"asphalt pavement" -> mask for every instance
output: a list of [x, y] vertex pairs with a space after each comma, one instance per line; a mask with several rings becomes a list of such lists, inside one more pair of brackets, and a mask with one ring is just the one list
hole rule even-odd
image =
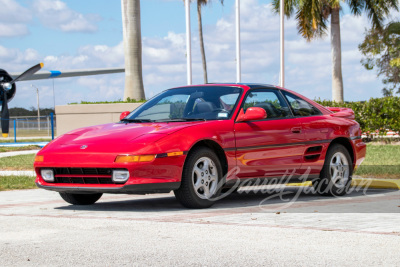
[[173, 194], [139, 195], [105, 195], [93, 206], [73, 206], [64, 202], [57, 193], [39, 189], [0, 192], [0, 266], [64, 266], [68, 265], [107, 266], [127, 265], [132, 266], [219, 266], [223, 265], [244, 266], [278, 265], [283, 266], [355, 266], [398, 265], [400, 261], [400, 190], [363, 189], [341, 198], [323, 197], [316, 195], [308, 188], [282, 186], [274, 188], [262, 188], [256, 192], [244, 189], [221, 200], [210, 209], [196, 210], [185, 209], [175, 199]]

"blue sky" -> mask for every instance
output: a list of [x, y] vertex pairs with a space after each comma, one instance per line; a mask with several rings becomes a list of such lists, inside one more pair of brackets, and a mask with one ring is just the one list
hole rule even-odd
[[[46, 70], [55, 69], [62, 70], [92, 68], [124, 67], [122, 36], [121, 7], [120, 0], [67, 0], [0, 0], [0, 67], [12, 72], [19, 72], [39, 62], [44, 62]], [[146, 96], [148, 98], [169, 87], [180, 86], [186, 84], [185, 33], [185, 17], [183, 0], [141, 0], [143, 51], [143, 71]], [[272, 12], [270, 2], [265, 0], [242, 0], [242, 78], [244, 82], [278, 83], [279, 65], [279, 16]], [[311, 98], [331, 99], [331, 54], [329, 36], [311, 43], [305, 42], [297, 33], [295, 20], [286, 20], [286, 87], [304, 94]], [[234, 0], [226, 0], [223, 7], [217, 0], [203, 10], [203, 22], [210, 81], [222, 82], [235, 81]], [[344, 10], [341, 19], [345, 100], [365, 100], [371, 97], [380, 97], [382, 85], [374, 71], [365, 71], [360, 63], [361, 56], [356, 46], [362, 41], [365, 28], [370, 27], [366, 16], [354, 17]], [[55, 80], [55, 96], [57, 105], [84, 101], [111, 101], [123, 98], [124, 74], [107, 75]], [[31, 88], [32, 83], [40, 89], [40, 100], [43, 107], [53, 107], [52, 81], [19, 82], [17, 95], [9, 106], [31, 107], [36, 105], [36, 92]], [[202, 83], [201, 60], [199, 51], [196, 6], [192, 4], [192, 25], [193, 79], [194, 83]]]

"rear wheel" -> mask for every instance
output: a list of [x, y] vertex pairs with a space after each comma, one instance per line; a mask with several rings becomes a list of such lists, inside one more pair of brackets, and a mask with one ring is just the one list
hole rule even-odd
[[335, 196], [342, 196], [348, 193], [349, 189], [351, 185], [353, 167], [350, 155], [347, 149], [343, 146], [339, 144], [335, 144], [329, 148], [326, 156], [324, 166], [320, 174], [320, 179], [313, 181], [313, 185], [315, 189], [318, 193], [322, 195]]
[[60, 196], [67, 202], [74, 205], [89, 205], [93, 204], [99, 200], [101, 198], [102, 194], [103, 193], [89, 194], [74, 194], [70, 193], [60, 192]]
[[180, 188], [174, 191], [177, 200], [184, 206], [188, 208], [207, 208], [213, 205], [215, 201], [212, 199], [219, 195], [220, 189], [218, 183], [222, 176], [222, 169], [218, 158], [212, 150], [208, 148], [200, 147], [202, 148], [197, 148], [189, 153], [188, 157], [184, 166]]

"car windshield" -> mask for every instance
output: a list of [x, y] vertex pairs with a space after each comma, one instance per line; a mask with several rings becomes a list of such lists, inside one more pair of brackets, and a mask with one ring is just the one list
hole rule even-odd
[[127, 122], [149, 122], [172, 121], [216, 120], [225, 120], [230, 118], [234, 110], [243, 89], [237, 87], [219, 86], [206, 86], [204, 87], [187, 87], [167, 90], [156, 96], [135, 110], [122, 121]]

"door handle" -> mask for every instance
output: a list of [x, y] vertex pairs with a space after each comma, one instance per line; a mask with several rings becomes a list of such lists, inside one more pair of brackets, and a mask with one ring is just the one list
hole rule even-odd
[[294, 127], [291, 129], [292, 133], [301, 133], [301, 128], [299, 127]]

